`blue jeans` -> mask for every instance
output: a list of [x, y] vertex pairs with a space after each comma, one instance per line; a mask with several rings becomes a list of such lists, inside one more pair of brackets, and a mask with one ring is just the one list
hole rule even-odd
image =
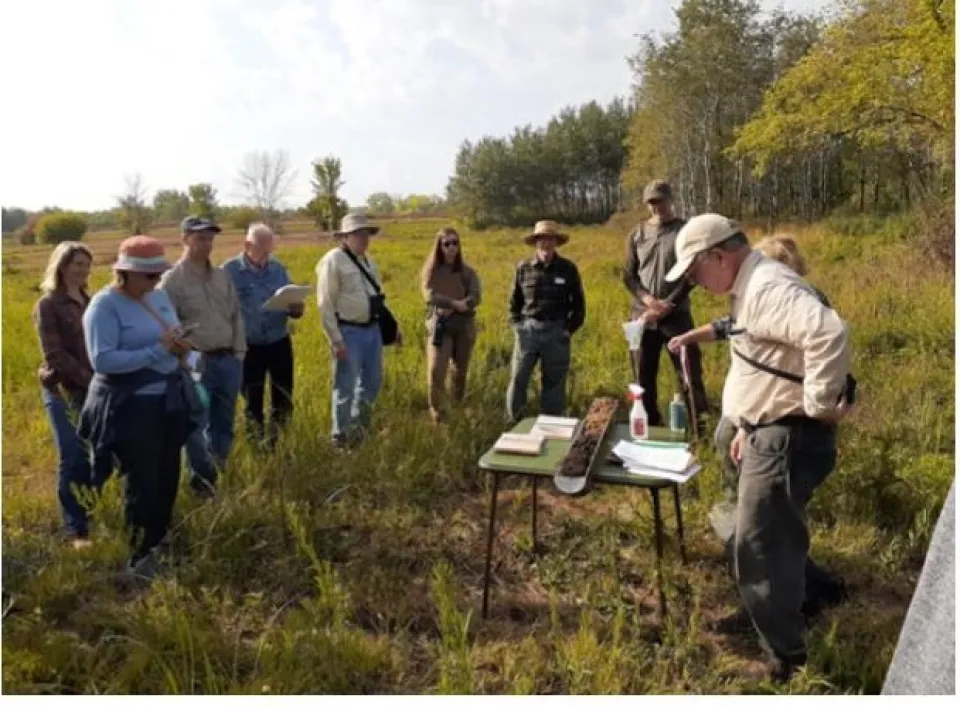
[[335, 439], [344, 440], [348, 432], [358, 428], [364, 428], [369, 424], [371, 408], [380, 390], [382, 379], [382, 341], [379, 326], [374, 325], [367, 327], [343, 326], [341, 330], [347, 352], [347, 360], [334, 359], [334, 387], [332, 395], [332, 434]]
[[59, 395], [42, 388], [42, 399], [53, 433], [59, 456], [58, 485], [58, 495], [67, 536], [82, 538], [87, 536], [89, 531], [87, 512], [84, 506], [86, 493], [100, 489], [112, 471], [112, 457], [108, 454], [96, 457], [91, 468], [88, 450], [78, 439], [74, 422], [71, 418], [71, 413], [75, 416], [79, 414], [79, 409]]
[[233, 355], [204, 356], [201, 382], [210, 395], [210, 406], [207, 412], [205, 425], [195, 430], [188, 438], [185, 447], [193, 481], [198, 477], [214, 485], [218, 471], [225, 463], [234, 439], [234, 423], [236, 403], [242, 381], [243, 363]]

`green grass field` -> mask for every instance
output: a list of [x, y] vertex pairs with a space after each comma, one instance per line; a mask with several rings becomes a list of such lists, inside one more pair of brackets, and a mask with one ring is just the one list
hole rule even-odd
[[[376, 434], [355, 455], [335, 455], [329, 445], [330, 356], [314, 308], [295, 326], [295, 419], [274, 455], [258, 455], [240, 438], [217, 500], [202, 504], [183, 488], [175, 513], [177, 568], [144, 591], [132, 592], [116, 579], [126, 554], [119, 481], [113, 478], [96, 510], [95, 549], [80, 554], [61, 544], [55, 492], [55, 454], [35, 376], [40, 354], [30, 315], [48, 248], [5, 246], [3, 254], [3, 689], [5, 693], [846, 693], [879, 692], [937, 515], [954, 471], [954, 314], [952, 273], [935, 269], [904, 243], [894, 222], [882, 232], [853, 237], [811, 228], [795, 231], [817, 284], [852, 325], [861, 408], [842, 428], [839, 468], [816, 495], [810, 509], [814, 554], [852, 583], [851, 601], [821, 614], [809, 633], [811, 663], [789, 684], [775, 687], [747, 677], [760, 655], [753, 638], [715, 634], [707, 623], [733, 610], [737, 597], [705, 515], [720, 492], [718, 464], [710, 448], [701, 449], [706, 471], [683, 489], [689, 563], [681, 567], [669, 533], [665, 563], [669, 618], [657, 624], [650, 497], [639, 491], [609, 488], [575, 501], [542, 491], [540, 531], [545, 554], [531, 555], [528, 485], [513, 480], [502, 490], [490, 619], [479, 619], [488, 483], [474, 463], [500, 432], [512, 341], [505, 317], [514, 263], [527, 253], [518, 231], [464, 232], [465, 253], [484, 281], [479, 333], [465, 407], [443, 429], [432, 426], [426, 411], [425, 328], [417, 275], [438, 224], [411, 222], [388, 224], [372, 248], [407, 344], [385, 354], [385, 384], [375, 412]], [[630, 369], [621, 327], [628, 301], [618, 277], [624, 230], [576, 227], [564, 252], [580, 266], [587, 292], [587, 325], [574, 339], [569, 411], [581, 415], [597, 393], [624, 393]], [[314, 264], [331, 243], [292, 235], [278, 252], [296, 282], [314, 284]], [[724, 345], [705, 348], [706, 383], [716, 405], [730, 354]], [[96, 234], [95, 290], [106, 282], [118, 235]], [[704, 322], [726, 310], [724, 300], [695, 293], [696, 320]], [[239, 233], [221, 235], [217, 262], [239, 250]], [[663, 358], [661, 401], [673, 393], [670, 366]]]

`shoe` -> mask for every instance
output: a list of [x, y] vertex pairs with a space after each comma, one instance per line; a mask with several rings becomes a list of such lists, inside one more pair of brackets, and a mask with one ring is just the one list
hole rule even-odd
[[806, 597], [801, 608], [803, 615], [809, 620], [814, 618], [826, 609], [842, 603], [849, 598], [849, 590], [843, 580], [838, 579], [832, 582], [821, 584], [813, 595]]
[[190, 481], [190, 487], [195, 497], [202, 500], [213, 499], [216, 495], [216, 490], [215, 485], [208, 480], [199, 476], [194, 476]]
[[132, 560], [128, 565], [126, 572], [128, 576], [149, 583], [156, 577], [158, 570], [158, 563], [154, 553], [151, 552], [135, 561]]
[[744, 676], [759, 681], [768, 680], [775, 683], [784, 683], [790, 681], [794, 674], [806, 664], [806, 656], [802, 655], [791, 659], [785, 659], [778, 656], [768, 656], [752, 665], [745, 670]]

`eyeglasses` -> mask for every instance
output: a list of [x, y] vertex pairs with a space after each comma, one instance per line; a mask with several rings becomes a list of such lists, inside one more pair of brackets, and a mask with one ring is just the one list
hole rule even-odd
[[455, 240], [446, 240], [442, 241], [442, 246], [445, 247], [455, 247], [459, 245], [459, 241]]
[[652, 198], [654, 199], [649, 199], [647, 202], [648, 205], [658, 205], [662, 203], [664, 199], [656, 198]]
[[161, 273], [143, 273], [144, 278], [149, 281], [158, 281], [161, 277]]

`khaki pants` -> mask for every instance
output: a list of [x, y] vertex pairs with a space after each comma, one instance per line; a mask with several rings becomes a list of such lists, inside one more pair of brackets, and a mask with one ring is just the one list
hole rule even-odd
[[449, 327], [443, 337], [440, 347], [432, 344], [435, 319], [431, 319], [428, 323], [427, 351], [428, 371], [428, 401], [431, 412], [434, 416], [442, 416], [446, 410], [446, 380], [449, 362], [453, 362], [451, 395], [454, 402], [460, 402], [464, 396], [469, 363], [476, 338], [476, 327], [475, 322], [472, 318], [459, 321], [455, 327]]

